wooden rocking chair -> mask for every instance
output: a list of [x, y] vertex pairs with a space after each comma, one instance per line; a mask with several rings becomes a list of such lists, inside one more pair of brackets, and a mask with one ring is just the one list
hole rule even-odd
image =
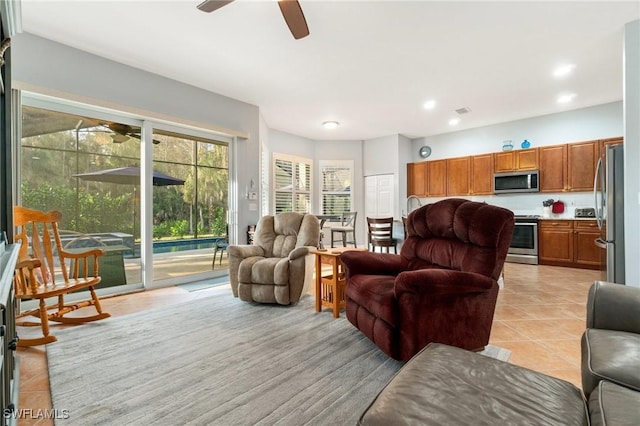
[[[47, 213], [16, 206], [14, 206], [14, 224], [17, 229], [16, 238], [21, 244], [14, 282], [16, 297], [19, 301], [27, 299], [39, 299], [39, 308], [16, 313], [17, 319], [29, 316], [40, 317], [40, 322], [20, 321], [16, 325], [25, 326], [41, 326], [43, 336], [35, 338], [20, 338], [18, 346], [31, 346], [51, 343], [58, 339], [49, 332], [49, 320], [67, 324], [76, 324], [108, 318], [110, 313], [103, 313], [98, 296], [93, 287], [100, 283], [98, 258], [104, 254], [103, 250], [93, 248], [81, 253], [64, 251], [59, 234], [58, 223], [62, 217], [61, 212], [55, 211]], [[74, 304], [65, 304], [64, 297], [68, 292], [89, 288], [91, 299]], [[85, 317], [63, 317], [67, 313], [89, 306], [94, 306], [98, 314]], [[57, 304], [47, 306], [45, 299], [57, 296]]]

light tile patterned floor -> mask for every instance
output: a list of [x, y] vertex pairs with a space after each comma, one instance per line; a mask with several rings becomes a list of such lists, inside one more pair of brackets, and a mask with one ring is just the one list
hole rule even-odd
[[[490, 343], [512, 350], [510, 362], [566, 380], [580, 387], [580, 338], [585, 326], [585, 307], [589, 285], [601, 278], [601, 272], [559, 267], [506, 264], [504, 274], [505, 284], [499, 293]], [[46, 353], [42, 347], [18, 349], [21, 362], [20, 409], [31, 409], [34, 416], [39, 410], [51, 408], [51, 402], [47, 368]], [[211, 293], [207, 290], [188, 292], [176, 286], [128, 295], [103, 299], [103, 306], [105, 310], [116, 316], [203, 297]], [[51, 420], [23, 418], [18, 421], [18, 425], [53, 425]], [[327, 311], [321, 315], [332, 315]]]

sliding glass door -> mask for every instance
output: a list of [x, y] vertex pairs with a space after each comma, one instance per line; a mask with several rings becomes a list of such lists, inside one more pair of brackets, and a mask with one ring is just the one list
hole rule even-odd
[[[95, 246], [105, 250], [101, 274], [103, 278], [100, 288], [136, 289], [142, 286], [142, 270], [152, 266], [154, 283], [176, 284], [202, 277], [225, 273], [228, 264], [226, 250], [228, 231], [229, 141], [201, 132], [159, 125], [153, 132], [152, 143], [146, 144], [151, 151], [153, 174], [152, 194], [151, 215], [141, 211], [141, 201], [145, 186], [141, 174], [142, 136], [143, 121], [116, 114], [27, 97], [23, 101], [20, 158], [17, 180], [20, 184], [19, 204], [42, 211], [59, 210], [63, 215], [64, 247], [71, 248]], [[152, 222], [149, 238], [153, 240], [152, 249], [146, 259], [141, 258], [141, 236], [147, 219]]]
[[153, 166], [154, 174], [161, 174], [182, 180], [182, 183], [163, 184], [162, 181], [154, 182], [153, 191], [153, 261], [154, 281], [174, 279], [190, 275], [199, 275], [213, 271], [226, 271], [228, 266], [226, 247], [228, 243], [228, 226], [229, 146], [226, 142], [163, 130], [155, 128], [153, 136]]

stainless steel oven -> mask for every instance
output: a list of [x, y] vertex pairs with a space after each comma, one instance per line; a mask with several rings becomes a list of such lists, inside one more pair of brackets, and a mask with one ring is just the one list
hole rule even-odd
[[538, 216], [515, 216], [515, 225], [512, 239], [506, 260], [515, 263], [538, 264]]

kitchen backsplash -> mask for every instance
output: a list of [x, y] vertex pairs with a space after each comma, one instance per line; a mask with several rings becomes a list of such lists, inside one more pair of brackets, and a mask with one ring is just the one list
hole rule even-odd
[[[594, 207], [594, 197], [592, 192], [574, 192], [572, 193], [535, 193], [509, 194], [478, 196], [463, 196], [459, 197], [503, 207], [513, 211], [517, 215], [543, 215], [543, 201], [551, 199], [564, 202], [565, 206], [564, 212], [559, 214], [552, 213], [548, 218], [563, 219], [569, 219], [574, 218], [576, 208]], [[434, 202], [443, 199], [452, 197], [432, 197], [420, 199], [422, 205]], [[417, 203], [412, 204], [413, 208], [417, 207]]]

